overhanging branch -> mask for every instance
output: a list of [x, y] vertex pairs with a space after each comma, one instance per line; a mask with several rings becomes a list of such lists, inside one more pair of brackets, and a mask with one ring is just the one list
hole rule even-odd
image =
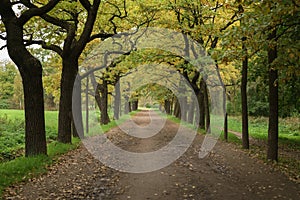
[[59, 2], [61, 0], [51, 0], [45, 5], [39, 8], [36, 6], [35, 6], [27, 0], [20, 0], [25, 6], [29, 5], [29, 9], [23, 13], [19, 19], [20, 23], [23, 25], [30, 19], [35, 16], [41, 16], [52, 10]]
[[25, 44], [25, 46], [28, 46], [36, 44], [41, 46], [42, 48], [47, 50], [51, 50], [55, 52], [61, 56], [62, 56], [63, 51], [62, 50], [58, 45], [51, 44], [47, 44], [45, 41], [39, 40], [24, 40]]
[[[48, 22], [52, 24], [60, 27], [67, 30], [69, 26], [69, 24], [68, 23], [64, 21], [51, 16], [47, 14], [43, 14], [42, 16], [41, 14], [42, 19], [43, 19]], [[28, 8], [31, 9], [38, 9], [38, 7], [33, 4], [28, 0], [21, 0], [19, 1]]]

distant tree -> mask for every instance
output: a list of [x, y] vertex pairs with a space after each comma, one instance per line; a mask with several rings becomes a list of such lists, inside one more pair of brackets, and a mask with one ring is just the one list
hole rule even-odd
[[9, 108], [13, 106], [11, 102], [14, 94], [14, 80], [17, 74], [17, 69], [16, 69], [14, 64], [9, 62], [7, 63], [0, 63], [0, 108]]
[[15, 77], [14, 82], [14, 87], [13, 91], [14, 89], [13, 101], [16, 106], [15, 108], [22, 109], [24, 109], [24, 94], [23, 90], [22, 79], [20, 75], [18, 73]]

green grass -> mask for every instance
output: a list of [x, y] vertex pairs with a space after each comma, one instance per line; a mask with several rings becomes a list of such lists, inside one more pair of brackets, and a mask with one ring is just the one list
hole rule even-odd
[[56, 142], [50, 143], [47, 148], [48, 150], [48, 156], [43, 155], [32, 157], [19, 157], [15, 159], [8, 162], [0, 163], [0, 199], [4, 189], [9, 186], [13, 184], [18, 182], [27, 180], [38, 175], [47, 172], [47, 166], [51, 165], [59, 156], [73, 149], [77, 148], [80, 142], [80, 140], [76, 138], [73, 138], [72, 144], [64, 144]]
[[[279, 144], [293, 148], [300, 149], [300, 119], [298, 118], [287, 118], [285, 119], [279, 119]], [[261, 140], [265, 140], [266, 141], [268, 137], [268, 118], [262, 117], [253, 118], [255, 117], [249, 117], [249, 133], [250, 137]], [[228, 119], [228, 129], [233, 131], [240, 132], [241, 134], [242, 128], [241, 117], [233, 117], [229, 116]]]
[[[25, 144], [25, 133], [24, 129], [25, 125], [24, 116], [24, 110], [0, 110], [0, 150], [1, 148], [0, 157], [0, 162], [11, 160], [22, 155]], [[48, 143], [57, 139], [57, 127], [58, 111], [46, 111], [45, 114], [46, 135]]]
[[[25, 125], [24, 118], [24, 110], [0, 110], [0, 150], [1, 148], [0, 157], [0, 163], [12, 160], [23, 155], [25, 144], [25, 138], [24, 129]], [[58, 111], [46, 111], [45, 116], [46, 134], [47, 142], [50, 143], [56, 140], [57, 136], [58, 118]], [[129, 115], [123, 115], [120, 119], [116, 121], [112, 121], [112, 122], [106, 125], [99, 126], [98, 116], [101, 114], [95, 113], [97, 117], [94, 124], [90, 129], [89, 135], [94, 135], [103, 133], [107, 131], [130, 118], [130, 116], [135, 114], [139, 111], [135, 111], [130, 113]]]
[[[46, 132], [48, 139], [50, 139], [55, 140], [57, 135], [58, 119], [58, 111], [45, 111], [45, 124]], [[24, 123], [24, 110], [17, 110], [1, 109], [0, 112], [0, 118], [6, 118], [13, 121], [18, 121]]]
[[[300, 149], [300, 118], [294, 118], [279, 119], [279, 145], [286, 146], [293, 149]], [[267, 141], [268, 135], [268, 118], [264, 117], [249, 117], [249, 134], [251, 138]], [[229, 130], [241, 133], [242, 131], [242, 121], [240, 116], [228, 116], [228, 130]], [[160, 111], [156, 110], [160, 115], [176, 123], [181, 123], [185, 126], [190, 128], [194, 128], [194, 126], [186, 122], [181, 122], [181, 120], [173, 116], [169, 115], [162, 114]], [[241, 140], [233, 134], [229, 132], [228, 135], [228, 141], [236, 143], [241, 144]], [[215, 116], [211, 116], [211, 120], [215, 120], [216, 123], [223, 125], [223, 123], [219, 118]], [[224, 138], [224, 133], [222, 132], [220, 136], [220, 140]], [[204, 130], [200, 130], [201, 133], [204, 133]]]
[[[228, 141], [231, 142], [239, 144], [243, 144], [242, 143], [241, 139], [237, 137], [237, 136], [233, 134], [228, 132]], [[220, 137], [221, 140], [225, 141], [224, 137], [224, 133], [222, 130]]]

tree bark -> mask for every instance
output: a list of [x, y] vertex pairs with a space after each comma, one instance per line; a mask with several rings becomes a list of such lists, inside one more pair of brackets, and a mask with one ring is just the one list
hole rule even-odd
[[100, 119], [100, 124], [108, 124], [110, 121], [108, 113], [108, 87], [107, 80], [103, 79], [102, 82], [102, 84], [98, 84], [100, 87], [100, 105], [101, 118]]
[[120, 115], [120, 111], [121, 95], [120, 88], [119, 77], [117, 77], [117, 81], [115, 87], [114, 105], [114, 119], [117, 120], [119, 119]]
[[174, 116], [180, 119], [181, 117], [181, 111], [180, 104], [178, 98], [176, 98], [175, 103], [174, 112]]
[[[268, 51], [269, 76], [269, 117], [268, 138], [268, 142], [267, 159], [278, 161], [278, 70], [273, 68], [272, 64], [273, 62], [277, 57], [277, 47], [275, 46], [271, 46], [270, 44]], [[276, 30], [275, 30], [269, 35], [269, 40], [276, 38]]]
[[198, 91], [197, 95], [199, 106], [199, 128], [201, 129], [205, 129], [205, 107], [204, 94], [205, 90], [204, 86], [205, 87], [203, 78], [201, 78], [200, 83], [200, 89]]
[[5, 26], [7, 37], [7, 45], [8, 53], [10, 57], [17, 66], [20, 72], [22, 78], [24, 94], [25, 122], [25, 156], [32, 156], [40, 154], [47, 154], [46, 141], [45, 127], [44, 108], [43, 89], [42, 74], [42, 66], [39, 60], [32, 56], [25, 47], [23, 40], [23, 24], [18, 22], [19, 18], [16, 17], [14, 11], [12, 10], [10, 1], [3, 1], [1, 4], [0, 11], [1, 19]]
[[174, 114], [174, 97], [173, 95], [170, 103], [170, 113], [171, 115]]
[[100, 111], [100, 124], [108, 124], [110, 121], [109, 116], [107, 111], [108, 109], [108, 85], [107, 80], [103, 79], [101, 84], [97, 82], [93, 74], [91, 78], [95, 93], [95, 99]]
[[90, 133], [89, 132], [89, 76], [86, 77], [86, 82], [85, 95], [85, 99], [86, 103], [85, 101], [86, 107], [86, 112], [85, 116], [86, 115], [85, 119], [86, 123], [86, 134]]
[[133, 102], [132, 100], [132, 110], [134, 111], [138, 110], [138, 100], [134, 100]]
[[[73, 94], [72, 117], [72, 128], [73, 136], [83, 138], [84, 136], [83, 124], [82, 111], [82, 106], [81, 87], [81, 80], [79, 76], [78, 75], [76, 81], [75, 79]], [[88, 127], [88, 123], [86, 126]]]
[[210, 116], [209, 101], [209, 96], [207, 86], [205, 82], [206, 81], [203, 81], [204, 85], [203, 83], [204, 88], [203, 86], [204, 92], [204, 102], [205, 118], [205, 129], [207, 133], [210, 133]]
[[228, 141], [228, 115], [229, 114], [225, 113], [224, 126], [224, 137], [225, 141]]
[[129, 97], [127, 96], [125, 96], [125, 101], [124, 110], [124, 114], [129, 114], [127, 113], [131, 112], [131, 105], [129, 101]]
[[181, 103], [180, 105], [182, 105], [181, 115], [181, 119], [185, 121], [187, 121], [187, 97], [185, 97], [187, 96], [183, 97], [180, 99]]
[[72, 98], [73, 88], [77, 73], [78, 73], [78, 60], [70, 56], [66, 58], [63, 58], [63, 65], [61, 77], [61, 82], [60, 86], [61, 90], [59, 106], [59, 110], [58, 131], [58, 141], [64, 143], [71, 143], [72, 135], [71, 127], [72, 119]]
[[169, 100], [165, 100], [164, 103], [164, 107], [166, 114], [170, 115], [171, 113], [171, 102]]
[[42, 67], [39, 61], [36, 59], [31, 57], [32, 63], [28, 62], [28, 63], [24, 62], [24, 65], [28, 65], [27, 68], [32, 68], [26, 73], [22, 73], [23, 86], [24, 92], [25, 116], [25, 156], [31, 156], [41, 154], [47, 154], [46, 141], [45, 125], [44, 110], [43, 89], [42, 76]]
[[242, 65], [242, 75], [241, 92], [242, 110], [242, 145], [244, 149], [249, 149], [249, 141], [248, 122], [248, 114], [247, 95], [247, 78], [248, 66], [248, 62], [247, 49], [244, 43], [245, 43], [246, 38], [244, 36], [242, 39], [243, 44], [242, 47], [245, 54], [245, 57], [243, 58]]
[[189, 106], [188, 117], [187, 121], [192, 124], [193, 124], [194, 120], [195, 107], [195, 103], [192, 98]]

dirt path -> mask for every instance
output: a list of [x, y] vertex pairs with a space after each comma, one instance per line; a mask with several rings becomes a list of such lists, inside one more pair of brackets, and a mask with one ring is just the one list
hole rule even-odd
[[[208, 156], [203, 159], [198, 159], [198, 153], [204, 136], [197, 135], [192, 145], [184, 155], [170, 165], [162, 169], [156, 171], [140, 174], [119, 172], [104, 165], [96, 159], [82, 146], [78, 149], [71, 152], [61, 158], [58, 163], [50, 169], [49, 173], [25, 183], [9, 188], [5, 194], [5, 199], [102, 199], [123, 200], [127, 199], [142, 200], [167, 199], [165, 200], [200, 199], [295, 199], [300, 199], [300, 185], [291, 181], [284, 175], [270, 166], [257, 159], [250, 158], [245, 152], [237, 148], [234, 144], [219, 142]], [[141, 139], [124, 134], [119, 128], [115, 128], [107, 134], [111, 141], [116, 145], [123, 149], [133, 152], [141, 153], [158, 150], [170, 142], [174, 137], [178, 129], [178, 125], [167, 120], [164, 127], [158, 134], [146, 139]], [[145, 128], [149, 122], [148, 111], [144, 111], [137, 114], [134, 119], [135, 123]], [[130, 123], [125, 123], [121, 128], [130, 130]], [[156, 120], [161, 120], [157, 115]]]

